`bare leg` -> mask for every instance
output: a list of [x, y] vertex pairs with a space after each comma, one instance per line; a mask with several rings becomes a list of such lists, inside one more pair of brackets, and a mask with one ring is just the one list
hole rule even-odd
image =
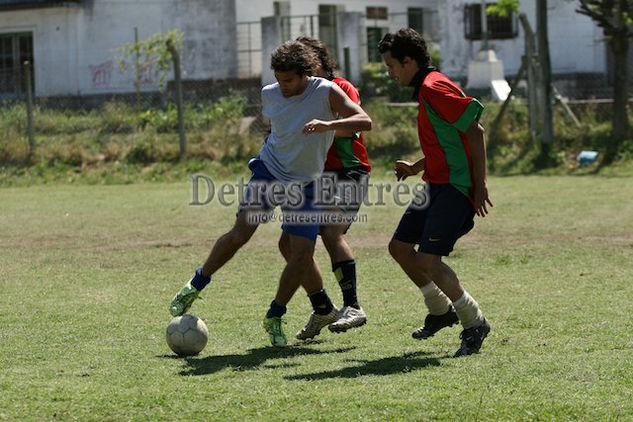
[[202, 268], [202, 274], [207, 277], [213, 274], [231, 259], [240, 248], [249, 241], [259, 225], [247, 223], [246, 212], [239, 212], [234, 225], [232, 229], [217, 239], [211, 251]]
[[314, 254], [315, 244], [312, 240], [299, 236], [283, 233], [279, 243], [280, 249], [287, 261], [286, 267], [284, 269], [281, 276], [275, 300], [277, 304], [284, 306], [288, 303], [301, 284], [309, 295], [324, 288], [321, 273], [316, 262], [313, 257]]

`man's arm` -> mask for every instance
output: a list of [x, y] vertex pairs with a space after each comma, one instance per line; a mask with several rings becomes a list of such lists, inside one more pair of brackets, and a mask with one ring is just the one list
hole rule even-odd
[[321, 133], [330, 130], [369, 131], [372, 126], [372, 122], [370, 118], [359, 105], [354, 103], [344, 92], [339, 86], [333, 85], [330, 90], [329, 100], [332, 111], [342, 117], [341, 119], [326, 121], [315, 119], [305, 124], [303, 131], [304, 134], [317, 133]]
[[474, 207], [478, 216], [485, 217], [488, 212], [486, 203], [492, 207], [493, 205], [489, 198], [486, 177], [486, 149], [484, 135], [484, 129], [478, 121], [474, 121], [467, 129], [466, 134], [473, 164], [473, 187]]

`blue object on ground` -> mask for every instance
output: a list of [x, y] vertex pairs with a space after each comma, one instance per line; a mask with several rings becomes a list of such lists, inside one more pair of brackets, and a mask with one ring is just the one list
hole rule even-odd
[[579, 153], [577, 157], [577, 163], [581, 166], [590, 164], [594, 162], [599, 154], [598, 151], [592, 151], [584, 150]]

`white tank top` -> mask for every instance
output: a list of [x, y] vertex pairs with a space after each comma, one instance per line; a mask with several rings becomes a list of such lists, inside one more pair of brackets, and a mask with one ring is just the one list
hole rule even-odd
[[326, 79], [315, 77], [310, 77], [308, 85], [302, 94], [291, 97], [283, 97], [278, 83], [265, 86], [262, 90], [262, 114], [271, 120], [271, 133], [267, 138], [259, 154], [266, 167], [273, 176], [282, 182], [306, 182], [311, 181], [322, 174], [328, 151], [332, 144], [334, 137], [334, 131], [306, 135], [302, 133], [303, 126], [312, 119], [318, 119], [326, 121], [334, 120], [336, 116], [332, 112], [329, 100], [330, 89], [334, 84]]

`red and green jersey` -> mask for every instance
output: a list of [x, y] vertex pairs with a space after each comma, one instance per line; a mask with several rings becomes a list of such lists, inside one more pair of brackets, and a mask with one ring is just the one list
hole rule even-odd
[[[335, 171], [362, 166], [369, 172], [371, 168], [369, 161], [367, 151], [364, 145], [362, 133], [358, 132], [352, 137], [345, 137], [341, 138], [335, 137], [334, 141], [328, 152], [327, 159], [325, 165], [325, 171]], [[342, 88], [349, 98], [357, 104], [360, 104], [360, 99], [358, 91], [353, 84], [341, 77], [336, 77], [332, 81]]]
[[473, 122], [478, 121], [483, 110], [483, 106], [477, 99], [466, 96], [460, 88], [446, 76], [437, 71], [430, 71], [424, 78], [419, 86], [418, 97], [419, 104], [418, 119], [418, 132], [420, 145], [426, 159], [423, 178], [427, 183], [436, 184], [450, 184], [469, 197], [472, 184], [472, 160], [467, 139], [465, 132]]

